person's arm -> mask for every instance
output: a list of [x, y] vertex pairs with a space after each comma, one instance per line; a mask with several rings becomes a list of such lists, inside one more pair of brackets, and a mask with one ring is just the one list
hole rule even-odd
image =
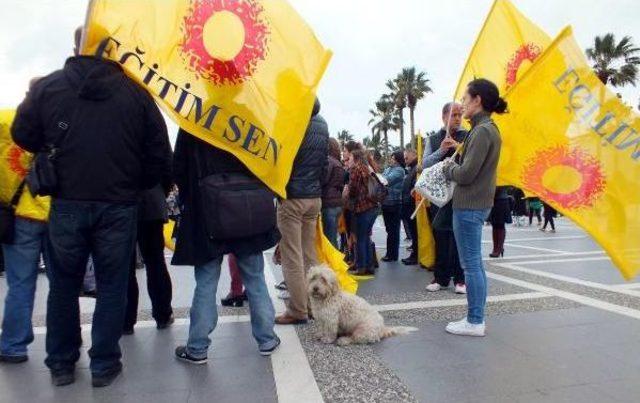
[[187, 133], [180, 129], [177, 136], [173, 158], [173, 174], [180, 193], [184, 197], [188, 190], [187, 180], [188, 174], [187, 163], [186, 148], [185, 144]]
[[422, 167], [424, 169], [429, 168], [437, 163], [446, 155], [446, 151], [441, 148], [439, 148], [433, 152], [430, 152], [427, 156], [426, 152], [424, 158], [423, 156]]
[[45, 145], [44, 129], [40, 118], [38, 101], [36, 91], [32, 90], [28, 92], [25, 98], [18, 108], [11, 129], [12, 140], [23, 149], [33, 153], [41, 151]]
[[467, 185], [472, 183], [475, 179], [479, 171], [487, 156], [491, 143], [491, 134], [488, 129], [480, 127], [467, 144], [462, 165], [452, 163], [446, 166], [444, 170], [445, 177], [461, 185]]
[[401, 169], [389, 169], [384, 176], [387, 180], [388, 182], [388, 186], [392, 186], [398, 183], [403, 181], [404, 177], [403, 170]]

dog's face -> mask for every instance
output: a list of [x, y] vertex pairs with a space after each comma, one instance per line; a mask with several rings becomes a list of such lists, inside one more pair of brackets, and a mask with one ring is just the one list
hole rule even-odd
[[325, 266], [317, 266], [310, 269], [307, 277], [308, 287], [308, 292], [311, 297], [317, 300], [324, 300], [338, 293], [340, 289], [336, 275], [331, 269]]

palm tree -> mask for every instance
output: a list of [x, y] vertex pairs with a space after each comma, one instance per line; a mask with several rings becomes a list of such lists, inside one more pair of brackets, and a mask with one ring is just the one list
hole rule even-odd
[[395, 108], [395, 122], [399, 130], [400, 140], [400, 145], [401, 149], [404, 149], [404, 110], [407, 106], [406, 101], [406, 95], [404, 87], [404, 83], [400, 81], [399, 76], [394, 79], [387, 81], [386, 86], [392, 93], [385, 95], [393, 104]]
[[342, 144], [343, 144], [349, 141], [353, 141], [354, 140], [354, 136], [347, 130], [343, 129], [344, 130], [339, 131], [337, 135], [338, 141]]
[[421, 72], [417, 73], [415, 67], [411, 67], [409, 68], [404, 68], [397, 78], [403, 88], [404, 95], [406, 98], [406, 104], [409, 109], [410, 117], [410, 128], [411, 144], [415, 147], [415, 116], [414, 118], [415, 109], [419, 100], [424, 98], [427, 93], [433, 92], [429, 85], [429, 81], [426, 77], [426, 72]]
[[615, 87], [622, 87], [628, 84], [635, 86], [638, 79], [638, 66], [640, 66], [640, 49], [633, 44], [631, 37], [625, 36], [617, 44], [613, 33], [608, 33], [603, 36], [596, 36], [593, 47], [586, 50], [586, 55], [593, 63], [593, 69], [599, 78], [605, 85], [610, 84]]
[[383, 95], [375, 104], [375, 109], [370, 109], [371, 118], [368, 123], [371, 127], [372, 131], [372, 135], [383, 135], [383, 154], [387, 156], [390, 148], [389, 145], [388, 132], [397, 128], [394, 125], [394, 116], [395, 106], [391, 99], [389, 99], [388, 95]]
[[380, 149], [383, 145], [382, 140], [379, 134], [372, 134], [372, 136], [370, 137], [365, 137], [363, 140], [363, 144], [366, 149], [380, 151]]

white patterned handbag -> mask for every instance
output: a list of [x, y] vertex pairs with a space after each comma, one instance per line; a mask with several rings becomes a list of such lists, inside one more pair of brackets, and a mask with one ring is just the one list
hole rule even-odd
[[456, 183], [447, 179], [444, 174], [443, 169], [447, 162], [446, 160], [437, 163], [423, 171], [417, 180], [415, 186], [415, 190], [423, 197], [439, 207], [446, 205], [452, 198]]

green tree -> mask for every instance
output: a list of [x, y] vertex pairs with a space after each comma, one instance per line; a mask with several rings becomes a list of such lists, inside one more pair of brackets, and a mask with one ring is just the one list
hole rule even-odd
[[337, 135], [337, 138], [340, 143], [343, 144], [349, 141], [353, 141], [354, 140], [354, 136], [347, 130], [343, 129], [344, 130], [339, 131]]
[[387, 87], [391, 92], [385, 96], [394, 104], [395, 116], [394, 122], [396, 123], [399, 132], [401, 149], [404, 149], [404, 110], [407, 106], [406, 101], [406, 95], [403, 81], [399, 81], [399, 76], [392, 80], [388, 80], [386, 84]]
[[388, 137], [388, 132], [396, 129], [394, 117], [395, 105], [388, 95], [383, 95], [375, 104], [375, 108], [369, 111], [371, 118], [368, 123], [372, 130], [372, 136], [377, 135], [379, 138], [381, 133], [383, 137], [382, 148], [382, 152], [386, 157], [388, 154], [390, 149]]
[[417, 72], [415, 67], [411, 67], [409, 68], [404, 68], [397, 78], [401, 84], [406, 101], [406, 105], [409, 109], [410, 133], [411, 143], [414, 148], [416, 144], [415, 139], [416, 134], [415, 129], [415, 111], [418, 101], [424, 98], [426, 94], [432, 92], [431, 88], [425, 72]]
[[608, 33], [603, 36], [596, 36], [594, 42], [594, 46], [586, 50], [586, 55], [593, 63], [593, 69], [599, 78], [605, 85], [610, 84], [615, 87], [622, 87], [629, 84], [635, 86], [638, 79], [638, 66], [640, 66], [640, 49], [633, 44], [631, 37], [625, 36], [617, 44], [613, 33]]

